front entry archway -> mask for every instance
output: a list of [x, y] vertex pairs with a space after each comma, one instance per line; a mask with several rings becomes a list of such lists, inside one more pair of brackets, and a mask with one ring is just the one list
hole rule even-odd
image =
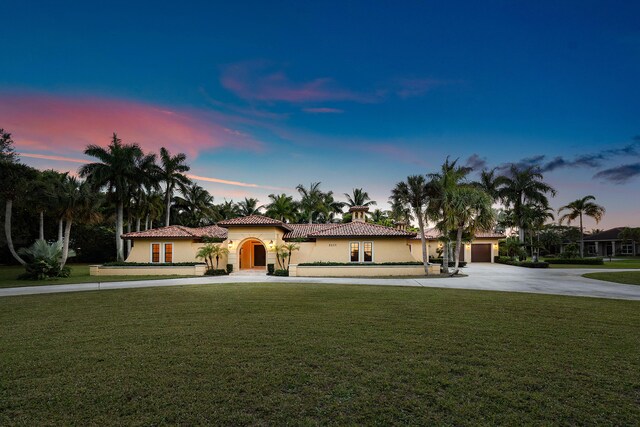
[[256, 239], [248, 239], [239, 247], [239, 270], [266, 270], [267, 259], [266, 254], [266, 248], [260, 240]]

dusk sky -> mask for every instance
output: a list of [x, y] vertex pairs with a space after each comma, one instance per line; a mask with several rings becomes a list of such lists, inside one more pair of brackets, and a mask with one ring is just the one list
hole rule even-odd
[[41, 168], [76, 171], [88, 158], [81, 153], [88, 143], [107, 145], [114, 131], [126, 142], [138, 142], [148, 151], [163, 147], [187, 153], [197, 182], [211, 192], [217, 201], [257, 196], [264, 203], [269, 192], [295, 193], [294, 186], [317, 181], [339, 195], [361, 186], [384, 208], [392, 186], [407, 175], [434, 172], [448, 155], [479, 169], [520, 162], [539, 165], [558, 192], [554, 208], [591, 193], [608, 211], [598, 228], [640, 224], [640, 2], [632, 1], [345, 2], [137, 2], [54, 2], [4, 1], [1, 9], [0, 126], [12, 133], [23, 162]]

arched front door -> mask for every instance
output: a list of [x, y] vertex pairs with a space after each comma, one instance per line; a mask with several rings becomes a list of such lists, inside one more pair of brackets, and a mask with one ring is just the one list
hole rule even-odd
[[240, 263], [239, 268], [242, 270], [253, 269], [257, 269], [261, 270], [266, 269], [266, 249], [262, 242], [256, 239], [249, 239], [242, 244], [239, 250], [239, 261]]

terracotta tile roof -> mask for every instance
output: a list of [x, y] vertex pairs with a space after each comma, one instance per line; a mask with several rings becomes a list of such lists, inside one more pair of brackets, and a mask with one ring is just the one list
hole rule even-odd
[[[485, 238], [494, 238], [501, 239], [506, 238], [506, 235], [498, 233], [492, 231], [487, 232], [476, 232], [474, 238], [478, 239]], [[426, 240], [435, 240], [440, 238], [441, 234], [436, 228], [426, 228], [424, 232]], [[419, 235], [414, 238], [420, 240]]]
[[338, 224], [333, 227], [328, 227], [325, 229], [312, 232], [307, 235], [308, 238], [357, 237], [399, 237], [410, 238], [415, 236], [415, 233], [405, 231], [380, 225], [362, 222], [352, 222], [348, 223]]
[[218, 222], [218, 226], [222, 227], [237, 226], [277, 226], [282, 228], [286, 230], [291, 230], [288, 224], [286, 224], [281, 221], [275, 219], [260, 215], [249, 215], [251, 216], [239, 217], [225, 220]]
[[338, 226], [340, 224], [331, 223], [327, 224], [287, 224], [292, 230], [284, 234], [283, 238], [286, 240], [292, 239], [303, 238], [307, 238], [309, 234], [314, 232], [321, 231]]
[[146, 238], [174, 238], [197, 239], [204, 237], [209, 237], [226, 239], [227, 235], [227, 230], [217, 226], [210, 226], [197, 228], [193, 228], [177, 225], [167, 226], [144, 231], [126, 233], [121, 236], [125, 239]]
[[591, 241], [614, 240], [620, 240], [619, 235], [625, 227], [617, 227], [615, 228], [609, 229], [596, 234], [590, 235], [584, 235], [584, 241]]

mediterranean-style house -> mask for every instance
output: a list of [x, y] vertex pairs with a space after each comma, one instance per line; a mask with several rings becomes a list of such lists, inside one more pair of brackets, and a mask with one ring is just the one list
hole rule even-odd
[[[234, 272], [266, 272], [268, 264], [277, 264], [274, 248], [279, 244], [295, 242], [300, 248], [292, 253], [290, 263], [290, 276], [387, 276], [408, 275], [424, 273], [422, 265], [379, 265], [386, 263], [409, 263], [422, 260], [421, 239], [413, 232], [407, 231], [404, 224], [392, 227], [366, 223], [365, 218], [369, 207], [363, 206], [350, 207], [352, 221], [348, 223], [308, 224], [291, 224], [260, 215], [254, 215], [221, 221], [216, 225], [194, 228], [177, 225], [124, 234], [121, 238], [132, 240], [132, 248], [126, 262], [161, 264], [198, 262], [196, 254], [206, 241], [215, 241], [228, 248], [229, 254], [219, 260], [220, 269], [230, 264]], [[461, 259], [471, 262], [491, 262], [498, 249], [498, 240], [505, 236], [491, 233], [478, 234], [473, 242], [464, 246]], [[430, 231], [427, 237], [427, 255], [436, 256], [439, 243], [435, 234]], [[299, 265], [310, 263], [339, 263], [344, 265], [320, 266]], [[439, 271], [439, 266], [433, 265], [431, 271]]]

